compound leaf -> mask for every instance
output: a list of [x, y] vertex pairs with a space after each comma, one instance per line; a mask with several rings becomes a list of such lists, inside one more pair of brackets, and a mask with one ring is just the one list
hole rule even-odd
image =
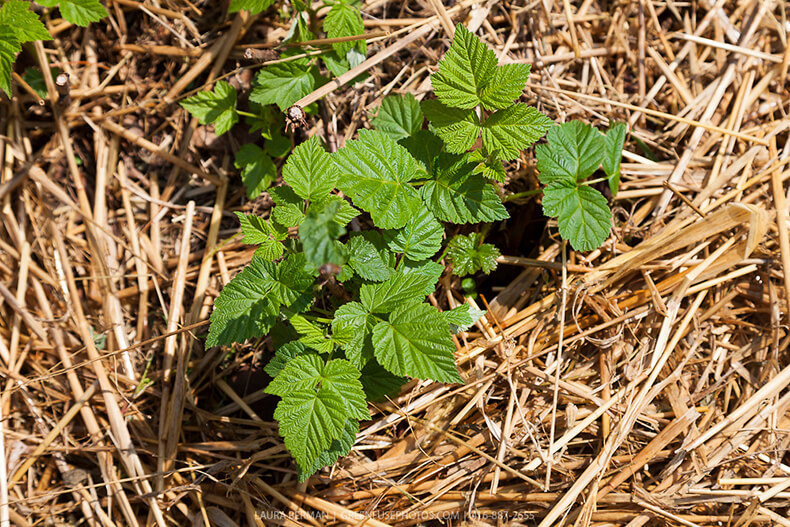
[[457, 108], [471, 109], [483, 102], [483, 92], [494, 77], [497, 67], [497, 61], [495, 53], [463, 25], [458, 25], [450, 48], [439, 63], [439, 70], [431, 76], [431, 80], [435, 94], [445, 105]]
[[314, 135], [312, 138], [296, 147], [283, 168], [283, 180], [301, 197], [307, 200], [320, 201], [326, 199], [334, 188], [337, 180], [338, 172], [329, 155], [322, 146], [318, 137]]
[[426, 117], [430, 122], [432, 130], [444, 141], [448, 152], [455, 153], [462, 153], [473, 147], [480, 134], [481, 128], [477, 115], [473, 109], [462, 109], [450, 107], [437, 100], [424, 100], [421, 105], [423, 111]]
[[252, 262], [226, 285], [215, 300], [206, 346], [225, 345], [265, 335], [275, 322], [279, 309], [279, 303], [272, 292], [274, 285], [266, 261], [260, 258], [253, 258]]
[[430, 258], [440, 249], [444, 231], [443, 227], [427, 209], [423, 208], [410, 219], [403, 228], [383, 231], [384, 238], [390, 250], [396, 253], [401, 253], [406, 257], [412, 260], [424, 260]]
[[546, 185], [556, 181], [564, 181], [571, 183], [585, 179], [593, 173], [601, 164], [604, 155], [605, 141], [603, 136], [593, 127], [579, 121], [571, 121], [550, 128], [547, 135], [547, 143], [536, 146], [537, 166], [539, 173], [539, 180]]
[[499, 221], [507, 218], [508, 214], [493, 186], [487, 182], [483, 176], [474, 173], [477, 165], [469, 162], [466, 156], [441, 154], [433, 162], [433, 178], [423, 185], [420, 192], [423, 199], [430, 211], [440, 220], [458, 224]]
[[256, 198], [274, 182], [277, 176], [277, 167], [269, 156], [259, 147], [251, 143], [247, 143], [242, 146], [236, 154], [234, 163], [237, 168], [241, 169], [241, 175], [242, 181], [247, 191], [247, 196], [251, 199]]
[[495, 246], [483, 242], [483, 235], [479, 233], [473, 233], [466, 236], [460, 235], [455, 236], [448, 244], [447, 258], [453, 263], [453, 274], [459, 276], [463, 276], [482, 271], [487, 274], [497, 267], [496, 259], [501, 255]]
[[548, 117], [535, 108], [522, 104], [516, 104], [510, 107], [494, 112], [483, 124], [482, 131], [483, 145], [487, 151], [494, 154], [501, 160], [511, 160], [518, 157], [520, 151], [527, 148], [544, 135], [551, 126], [552, 122]]
[[[326, 15], [323, 24], [324, 31], [327, 33], [327, 37], [331, 39], [340, 37], [360, 35], [364, 34], [364, 24], [359, 9], [354, 2], [347, 0], [337, 0]], [[340, 57], [345, 56], [347, 52], [356, 46], [363, 55], [366, 51], [366, 43], [364, 39], [356, 41], [335, 42], [331, 45]]]
[[217, 135], [221, 135], [231, 129], [234, 124], [238, 122], [238, 114], [236, 108], [237, 94], [235, 88], [225, 81], [218, 81], [213, 91], [203, 91], [181, 101], [180, 105], [186, 109], [190, 114], [197, 118], [201, 124], [213, 124]]
[[255, 254], [261, 258], [270, 261], [278, 259], [283, 255], [284, 249], [283, 241], [287, 238], [287, 232], [276, 228], [268, 221], [255, 215], [235, 212], [240, 221], [242, 230], [244, 243], [259, 246]]
[[420, 105], [411, 93], [403, 95], [388, 95], [383, 100], [377, 115], [371, 122], [375, 129], [384, 133], [396, 141], [413, 135], [422, 127], [423, 115]]
[[401, 228], [422, 206], [418, 192], [411, 186], [407, 184], [418, 173], [418, 166], [407, 150], [382, 132], [362, 130], [359, 134], [359, 139], [347, 142], [345, 147], [336, 152], [332, 157], [340, 172], [338, 187], [351, 198], [355, 205], [370, 213], [374, 223], [380, 228]]
[[382, 366], [395, 375], [413, 377], [451, 383], [463, 383], [455, 365], [454, 353], [455, 348], [450, 335], [447, 324], [436, 309], [427, 303], [397, 307], [391, 314], [388, 321], [381, 321], [373, 328], [373, 338], [376, 358]]
[[569, 241], [575, 250], [587, 251], [596, 249], [605, 241], [609, 234], [611, 218], [611, 213], [608, 207], [606, 199], [601, 193], [591, 187], [574, 183], [564, 180], [557, 180], [548, 185], [544, 190], [543, 205], [544, 213], [548, 216], [558, 218], [559, 231], [563, 238]]

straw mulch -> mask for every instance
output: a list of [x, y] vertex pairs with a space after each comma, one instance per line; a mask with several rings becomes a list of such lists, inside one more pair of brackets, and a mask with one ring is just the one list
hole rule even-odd
[[[251, 259], [252, 249], [239, 243], [233, 210], [268, 211], [266, 198], [247, 202], [231, 153], [250, 139], [239, 129], [219, 139], [173, 103], [225, 74], [244, 93], [259, 62], [244, 60], [244, 48], [269, 49], [286, 35], [287, 27], [273, 10], [257, 18], [224, 14], [227, 2], [113, 0], [110, 19], [83, 29], [49, 18], [56, 41], [38, 44], [19, 57], [20, 66], [44, 63], [68, 73], [70, 86], [59, 87], [48, 78], [48, 103], [23, 90], [0, 108], [2, 152], [0, 254], [0, 362], [3, 379], [0, 460], [1, 517], [14, 525], [368, 525], [789, 525], [790, 508], [788, 306], [790, 282], [786, 180], [790, 178], [788, 5], [781, 1], [557, 1], [367, 2], [364, 9], [370, 56], [385, 51], [364, 83], [334, 90], [297, 138], [316, 133], [338, 146], [367, 123], [385, 93], [429, 93], [429, 75], [448, 44], [451, 22], [463, 22], [488, 41], [503, 60], [529, 62], [534, 68], [524, 99], [558, 120], [581, 119], [605, 127], [611, 119], [631, 125], [612, 235], [601, 249], [585, 255], [566, 250], [533, 196], [509, 203], [512, 219], [488, 232], [505, 255], [475, 301], [489, 306], [489, 317], [457, 339], [457, 359], [468, 384], [452, 386], [414, 381], [390, 402], [373, 405], [351, 455], [300, 485], [276, 430], [261, 368], [271, 351], [266, 339], [227, 349], [204, 349], [202, 338], [214, 296]], [[509, 170], [508, 193], [536, 189], [533, 154], [527, 151]], [[457, 280], [447, 277], [431, 300], [445, 310], [463, 301]]]

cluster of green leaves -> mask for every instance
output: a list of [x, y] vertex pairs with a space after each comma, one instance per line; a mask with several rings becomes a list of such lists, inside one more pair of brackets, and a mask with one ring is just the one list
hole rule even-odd
[[626, 133], [626, 125], [622, 123], [613, 124], [604, 136], [594, 127], [578, 121], [572, 121], [549, 129], [547, 143], [536, 146], [537, 167], [539, 180], [546, 186], [543, 190], [543, 209], [546, 216], [557, 217], [559, 230], [562, 237], [570, 242], [574, 249], [584, 251], [596, 249], [608, 238], [611, 225], [611, 214], [606, 198], [585, 180], [602, 167], [612, 195], [617, 195], [620, 178], [620, 164]]
[[[285, 61], [263, 67], [257, 74], [249, 97], [250, 111], [243, 111], [237, 108], [237, 92], [228, 82], [219, 81], [212, 91], [204, 91], [183, 100], [180, 104], [203, 124], [213, 124], [216, 135], [221, 135], [227, 132], [244, 117], [252, 132], [260, 131], [264, 141], [262, 148], [255, 144], [246, 144], [236, 153], [235, 166], [241, 170], [241, 176], [250, 198], [255, 198], [272, 184], [278, 175], [276, 159], [285, 157], [291, 148], [291, 143], [281, 132], [284, 125], [281, 113], [294, 103], [328, 81], [327, 77], [321, 74], [319, 59], [330, 75], [337, 76], [365, 60], [366, 42], [361, 40], [334, 43], [316, 59], [304, 57], [289, 58], [303, 50], [296, 48], [286, 49], [280, 54]], [[325, 0], [326, 10], [322, 26], [327, 38], [363, 35], [364, 28], [358, 0]], [[286, 42], [300, 42], [317, 38], [310, 25], [317, 15], [307, 2], [296, 0], [290, 3], [296, 12]], [[247, 10], [255, 14], [268, 8], [274, 0], [232, 0], [229, 11]], [[272, 111], [272, 105], [276, 105], [281, 112]]]
[[[31, 10], [31, 2], [24, 0], [5, 0], [0, 7], [0, 87], [9, 97], [11, 93], [11, 75], [16, 56], [21, 50], [24, 43], [39, 40], [48, 40], [52, 38], [37, 14]], [[86, 26], [91, 22], [99, 21], [108, 14], [105, 8], [100, 4], [99, 0], [37, 0], [36, 3], [44, 7], [58, 7], [63, 18], [71, 23], [82, 26]]]
[[[453, 226], [497, 222], [508, 217], [497, 186], [504, 178], [503, 161], [513, 159], [549, 131], [550, 142], [546, 152], [557, 152], [552, 138], [563, 131], [535, 109], [517, 102], [530, 69], [520, 65], [498, 65], [493, 51], [464, 27], [459, 25], [451, 47], [432, 79], [438, 99], [418, 103], [412, 95], [388, 95], [372, 120], [373, 130], [364, 130], [331, 155], [315, 136], [295, 148], [282, 168], [283, 185], [268, 189], [274, 205], [268, 218], [238, 213], [245, 242], [258, 246], [251, 263], [226, 286], [216, 300], [206, 345], [224, 345], [270, 335], [276, 352], [265, 370], [274, 378], [265, 391], [281, 398], [275, 413], [284, 441], [297, 463], [301, 480], [350, 451], [361, 419], [368, 418], [367, 402], [394, 392], [410, 377], [444, 382], [463, 382], [454, 362], [452, 334], [470, 328], [484, 313], [464, 304], [443, 313], [425, 301], [446, 269], [445, 257], [455, 275], [464, 276], [494, 269], [499, 252], [479, 232], [447, 238], [445, 231]], [[597, 166], [615, 161], [613, 156], [596, 156]], [[424, 129], [425, 116], [430, 120], [429, 130]]]

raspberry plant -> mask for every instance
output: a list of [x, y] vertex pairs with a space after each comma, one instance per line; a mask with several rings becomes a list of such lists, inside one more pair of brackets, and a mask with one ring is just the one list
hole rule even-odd
[[[358, 137], [330, 155], [316, 135], [294, 149], [282, 169], [282, 185], [268, 190], [275, 204], [268, 218], [238, 213], [245, 242], [259, 246], [250, 264], [225, 286], [215, 303], [206, 345], [215, 347], [271, 334], [276, 353], [265, 369], [274, 378], [265, 391], [281, 397], [274, 415], [285, 443], [297, 462], [300, 481], [349, 452], [361, 421], [369, 417], [367, 402], [395, 392], [410, 377], [450, 383], [464, 382], [455, 364], [452, 334], [470, 328], [484, 313], [465, 304], [445, 312], [424, 301], [445, 271], [445, 255], [458, 276], [491, 271], [499, 253], [479, 232], [446, 240], [445, 225], [492, 223], [508, 218], [497, 184], [506, 178], [503, 161], [513, 160], [548, 132], [548, 143], [537, 148], [539, 176], [545, 184], [544, 209], [557, 217], [561, 233], [577, 248], [590, 249], [608, 236], [610, 213], [604, 197], [583, 181], [601, 166], [616, 191], [625, 127], [615, 127], [605, 136], [581, 122], [558, 126], [536, 109], [517, 102], [527, 81], [530, 67], [519, 64], [498, 65], [494, 52], [463, 26], [458, 26], [453, 43], [432, 78], [437, 99], [418, 103], [412, 95], [387, 97], [372, 122], [375, 130], [360, 130]], [[423, 130], [424, 116], [431, 122], [428, 130]]]

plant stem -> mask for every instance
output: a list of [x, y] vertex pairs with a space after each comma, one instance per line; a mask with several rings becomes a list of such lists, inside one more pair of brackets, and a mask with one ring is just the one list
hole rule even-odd
[[509, 195], [504, 197], [501, 201], [506, 202], [513, 201], [518, 199], [530, 197], [538, 194], [542, 192], [542, 189], [533, 189], [535, 190], [526, 191]]

